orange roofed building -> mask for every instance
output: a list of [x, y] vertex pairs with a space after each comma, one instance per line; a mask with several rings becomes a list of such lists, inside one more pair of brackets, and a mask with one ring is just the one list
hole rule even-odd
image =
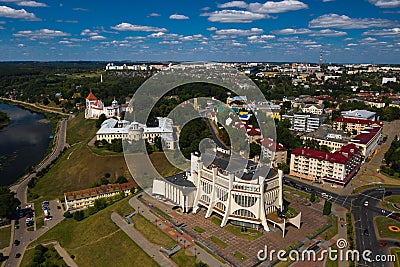
[[115, 117], [119, 117], [122, 110], [121, 107], [115, 99], [115, 97], [113, 101], [111, 106], [104, 106], [103, 102], [99, 99], [91, 92], [90, 92], [86, 98], [86, 102], [85, 117], [87, 119], [96, 119], [100, 117], [100, 115], [105, 114], [106, 118]]
[[97, 187], [76, 191], [68, 192], [64, 193], [64, 195], [66, 210], [71, 210], [87, 208], [94, 205], [96, 199], [112, 197], [122, 192], [126, 194], [131, 194], [131, 189], [133, 188], [137, 189], [138, 187], [137, 182], [127, 182], [129, 183], [102, 185]]

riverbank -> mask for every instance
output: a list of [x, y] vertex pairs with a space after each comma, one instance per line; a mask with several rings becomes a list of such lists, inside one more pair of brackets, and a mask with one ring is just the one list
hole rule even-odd
[[7, 126], [9, 124], [10, 120], [9, 116], [7, 115], [8, 114], [0, 111], [0, 129]]
[[11, 184], [9, 186], [20, 182], [28, 176], [26, 175], [32, 174], [33, 170], [37, 169], [37, 167], [51, 155], [54, 149], [56, 141], [54, 137], [56, 137], [57, 133], [57, 129], [60, 121], [64, 119], [67, 116], [57, 113], [53, 113], [50, 111], [44, 110], [34, 106], [29, 103], [25, 103], [21, 101], [16, 102], [2, 98], [0, 98], [0, 104], [4, 104], [17, 107], [35, 113], [41, 114], [45, 117], [38, 122], [42, 123], [46, 123], [45, 124], [49, 123], [51, 126], [51, 131], [48, 137], [53, 136], [48, 145], [46, 150], [41, 159], [37, 164], [31, 165], [26, 166], [24, 173], [17, 179]]

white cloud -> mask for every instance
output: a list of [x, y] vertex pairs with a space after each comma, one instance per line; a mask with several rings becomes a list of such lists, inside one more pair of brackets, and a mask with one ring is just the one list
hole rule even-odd
[[161, 44], [166, 44], [175, 45], [180, 44], [183, 42], [177, 41], [162, 41], [158, 43]]
[[95, 36], [91, 36], [90, 39], [93, 40], [105, 40], [106, 38], [106, 37], [99, 35], [93, 35]]
[[10, 18], [14, 18], [32, 21], [36, 21], [41, 20], [37, 18], [34, 13], [30, 13], [25, 10], [26, 9], [21, 9], [19, 10], [11, 8], [7, 6], [0, 6], [0, 17]]
[[189, 19], [189, 17], [181, 14], [173, 14], [169, 16], [169, 19], [178, 20], [185, 20]]
[[336, 0], [322, 0], [322, 2], [331, 2]]
[[81, 11], [85, 12], [89, 10], [88, 9], [82, 8], [78, 8], [80, 7], [76, 8], [72, 8], [72, 10], [77, 11]]
[[13, 36], [18, 37], [23, 37], [28, 38], [32, 40], [39, 39], [49, 39], [57, 37], [62, 37], [69, 36], [70, 34], [57, 30], [43, 29], [39, 29], [41, 30], [30, 31], [32, 30], [20, 31], [16, 32], [18, 33], [13, 34]]
[[400, 5], [400, 0], [369, 0], [370, 3], [380, 8], [392, 8], [399, 7]]
[[259, 28], [251, 28], [250, 30], [234, 29], [227, 29], [217, 30], [215, 33], [215, 34], [220, 35], [227, 35], [242, 36], [246, 36], [259, 34], [263, 32], [263, 30]]
[[214, 31], [218, 29], [215, 27], [210, 27], [206, 29], [209, 31]]
[[359, 45], [354, 43], [350, 43], [348, 44], [346, 45], [351, 47], [352, 46], [357, 46]]
[[378, 36], [390, 38], [391, 37], [400, 37], [400, 28], [394, 28], [390, 29], [374, 30], [367, 31], [363, 33], [362, 34], [362, 35], [373, 36]]
[[134, 25], [132, 24], [123, 22], [115, 26], [113, 26], [110, 28], [119, 31], [132, 31], [151, 32], [166, 32], [167, 30], [168, 29], [149, 26]]
[[237, 47], [245, 47], [248, 45], [243, 43], [237, 42], [232, 42], [231, 45]]
[[342, 31], [338, 31], [329, 29], [324, 29], [322, 30], [318, 31], [314, 31], [308, 35], [311, 36], [316, 36], [333, 37], [338, 37], [347, 35], [347, 33]]
[[309, 22], [308, 26], [311, 28], [329, 28], [352, 29], [361, 29], [379, 27], [392, 27], [398, 25], [398, 22], [393, 21], [385, 19], [365, 18], [351, 18], [345, 15], [331, 14], [325, 14]]
[[266, 15], [262, 14], [259, 14], [248, 11], [238, 10], [222, 10], [220, 11], [215, 11], [211, 13], [204, 13], [200, 15], [203, 16], [208, 16], [208, 20], [212, 22], [231, 23], [250, 23], [255, 20], [258, 20], [266, 18]]
[[311, 30], [303, 28], [299, 29], [285, 28], [287, 29], [276, 30], [271, 32], [271, 33], [281, 35], [286, 35], [303, 34], [307, 34], [311, 32]]
[[150, 13], [150, 14], [146, 16], [148, 17], [160, 17], [161, 15], [157, 13]]
[[17, 2], [18, 7], [19, 6], [32, 7], [47, 7], [47, 4], [34, 1], [20, 1], [22, 2]]
[[273, 35], [253, 35], [248, 37], [248, 41], [251, 43], [264, 43], [268, 40], [274, 39], [276, 37]]
[[230, 1], [232, 2], [228, 2], [223, 4], [219, 4], [218, 7], [221, 8], [231, 8], [235, 7], [240, 8], [247, 8], [248, 6], [249, 5], [245, 2], [243, 1]]
[[26, 45], [22, 44], [19, 44], [16, 46], [20, 47], [24, 47]]
[[308, 5], [300, 1], [294, 0], [285, 0], [278, 2], [268, 1], [263, 4], [259, 3], [253, 3], [249, 4], [248, 9], [251, 11], [258, 13], [268, 13], [266, 14], [280, 13], [305, 9], [309, 8], [308, 7]]

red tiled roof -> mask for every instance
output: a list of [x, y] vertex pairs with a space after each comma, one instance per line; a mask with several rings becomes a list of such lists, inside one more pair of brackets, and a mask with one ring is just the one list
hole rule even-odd
[[304, 148], [295, 149], [292, 153], [292, 154], [309, 158], [314, 158], [320, 160], [336, 163], [346, 164], [355, 154], [359, 152], [360, 148], [357, 148], [355, 144], [349, 144], [347, 145], [342, 147], [340, 150], [333, 153], [326, 152]]
[[261, 138], [263, 139], [258, 139], [257, 142], [261, 144], [263, 146], [267, 148], [272, 151], [286, 151], [287, 149], [282, 145], [273, 141], [271, 138]]
[[91, 92], [90, 92], [86, 99], [92, 101], [93, 100], [97, 100], [97, 97]]
[[374, 121], [370, 120], [363, 119], [347, 118], [339, 117], [341, 118], [337, 118], [333, 121], [338, 122], [343, 122], [357, 124], [364, 124], [368, 125], [375, 124], [381, 125], [381, 123], [379, 122]]
[[99, 195], [99, 194], [116, 192], [138, 187], [138, 184], [135, 182], [127, 182], [129, 183], [117, 184], [113, 184], [103, 185], [96, 187], [77, 191], [67, 192], [63, 194], [67, 197], [67, 200], [71, 200], [89, 197], [91, 196], [95, 196]]
[[369, 141], [378, 134], [379, 130], [380, 132], [381, 127], [371, 127], [363, 130], [360, 134], [356, 136], [350, 141], [361, 144], [368, 144]]

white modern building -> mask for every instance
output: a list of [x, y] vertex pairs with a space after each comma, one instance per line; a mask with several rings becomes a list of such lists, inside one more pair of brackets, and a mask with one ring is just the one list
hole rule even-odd
[[324, 110], [324, 105], [317, 104], [313, 103], [301, 103], [299, 107], [299, 108], [303, 114], [304, 113], [319, 115], [322, 115]]
[[197, 155], [191, 154], [191, 171], [177, 177], [161, 178], [153, 181], [153, 195], [160, 196], [181, 207], [183, 212], [190, 212], [197, 213], [200, 209], [204, 209], [206, 219], [214, 214], [222, 217], [221, 228], [230, 223], [236, 225], [254, 228], [262, 226], [265, 231], [270, 231], [268, 223], [281, 228], [284, 236], [286, 223], [290, 223], [299, 228], [301, 219], [301, 212], [294, 218], [286, 219], [278, 216], [283, 209], [283, 196], [282, 186], [283, 172], [249, 161], [244, 169], [239, 163], [241, 159], [222, 153], [218, 153], [214, 159], [209, 154]]

